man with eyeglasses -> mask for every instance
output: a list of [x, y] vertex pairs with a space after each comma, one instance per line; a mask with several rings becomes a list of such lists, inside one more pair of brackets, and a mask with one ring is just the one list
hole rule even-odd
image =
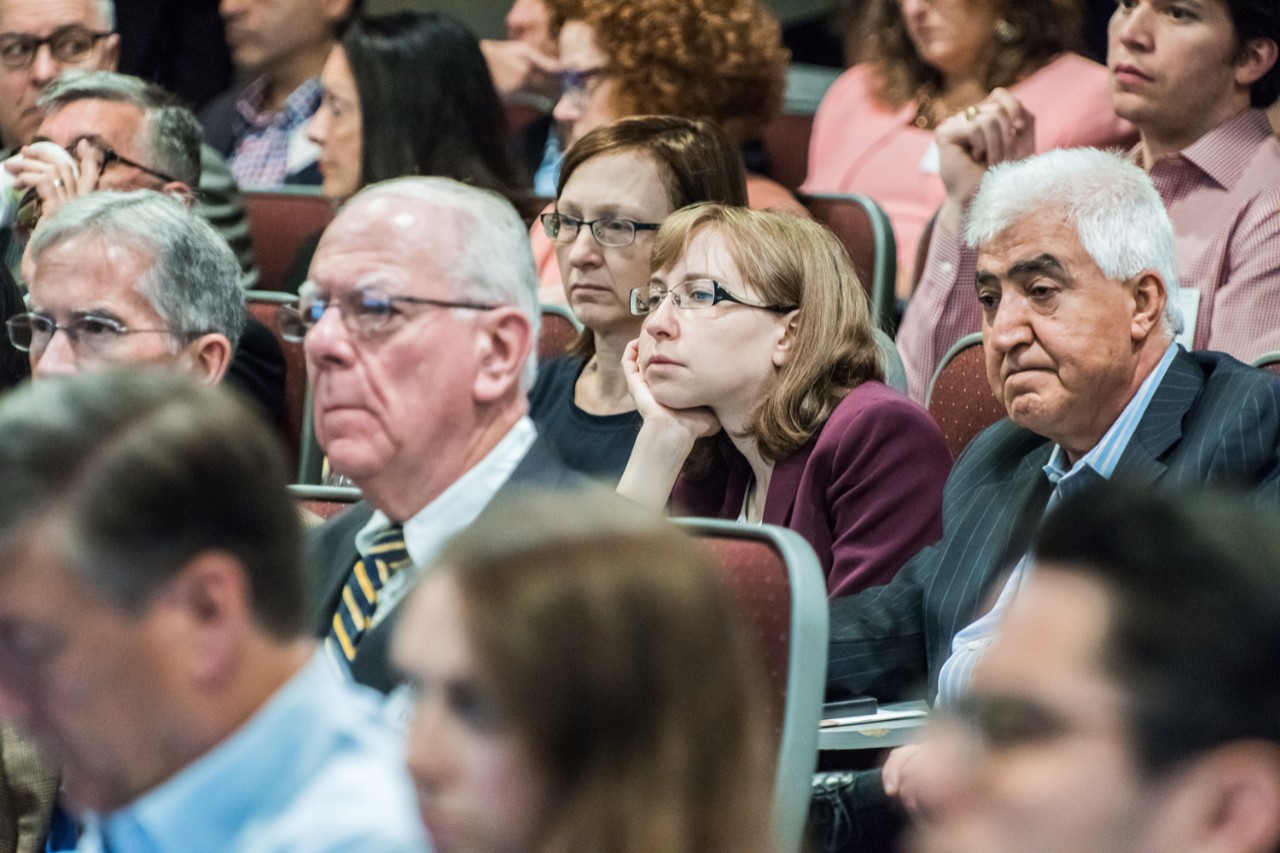
[[372, 186], [351, 198], [322, 236], [291, 320], [294, 334], [303, 334], [314, 399], [315, 433], [333, 468], [362, 488], [363, 502], [314, 531], [310, 542], [318, 629], [335, 669], [361, 683], [389, 692], [398, 683], [385, 658], [400, 604], [418, 572], [502, 490], [523, 485], [558, 487], [578, 480], [539, 438], [527, 412], [526, 391], [532, 384], [538, 323], [537, 284], [526, 230], [517, 212], [498, 195], [442, 178], [406, 178]]

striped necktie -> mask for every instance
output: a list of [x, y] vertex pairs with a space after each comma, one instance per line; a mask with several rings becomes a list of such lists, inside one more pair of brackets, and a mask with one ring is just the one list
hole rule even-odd
[[401, 525], [392, 523], [378, 534], [367, 555], [357, 561], [343, 589], [325, 645], [331, 655], [348, 665], [356, 657], [359, 640], [372, 623], [379, 592], [395, 572], [411, 564]]

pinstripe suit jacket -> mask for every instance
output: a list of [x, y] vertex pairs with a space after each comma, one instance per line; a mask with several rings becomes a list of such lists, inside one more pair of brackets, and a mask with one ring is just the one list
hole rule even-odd
[[[980, 434], [957, 462], [943, 493], [943, 538], [908, 562], [890, 584], [831, 602], [831, 640], [828, 683], [828, 696], [872, 695], [884, 702], [918, 697], [925, 690], [930, 701], [936, 694], [939, 669], [948, 656], [953, 635], [972, 621], [1007, 570], [1024, 553], [1051, 491], [1042, 469], [1052, 451], [1051, 441], [1003, 420]], [[1280, 381], [1219, 352], [1177, 353], [1118, 464], [1113, 478], [1137, 484], [1173, 487], [1199, 485], [1240, 486], [1256, 491], [1263, 500], [1280, 501]]]

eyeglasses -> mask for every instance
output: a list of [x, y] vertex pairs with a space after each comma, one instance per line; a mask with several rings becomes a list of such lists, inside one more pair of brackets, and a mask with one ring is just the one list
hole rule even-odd
[[81, 62], [87, 59], [98, 42], [113, 33], [93, 31], [81, 25], [74, 24], [59, 28], [46, 38], [40, 38], [24, 33], [0, 33], [0, 64], [11, 70], [22, 70], [30, 67], [40, 47], [47, 44], [53, 58], [61, 63], [72, 64]]
[[48, 346], [57, 330], [63, 330], [79, 357], [102, 358], [125, 335], [148, 333], [164, 333], [182, 337], [200, 334], [163, 328], [130, 328], [113, 318], [89, 312], [75, 314], [66, 324], [59, 324], [50, 316], [40, 313], [26, 313], [13, 316], [6, 323], [9, 340], [15, 348], [23, 352], [42, 353]]
[[573, 243], [577, 238], [582, 226], [587, 226], [598, 243], [606, 247], [622, 247], [633, 243], [638, 231], [657, 231], [661, 224], [638, 222], [622, 218], [602, 217], [595, 220], [587, 221], [556, 213], [544, 213], [540, 217], [546, 235], [554, 241], [562, 243]]
[[134, 168], [160, 179], [168, 183], [185, 183], [177, 178], [169, 174], [150, 167], [121, 155], [106, 143], [101, 137], [94, 135], [85, 135], [74, 140], [66, 149], [71, 156], [76, 159], [79, 145], [82, 141], [88, 143], [99, 152], [102, 158], [102, 166], [103, 170], [115, 163]]
[[696, 310], [709, 308], [721, 302], [729, 302], [747, 307], [760, 309], [780, 314], [796, 310], [799, 305], [766, 305], [749, 302], [731, 294], [720, 282], [710, 279], [690, 279], [668, 289], [654, 284], [630, 290], [630, 310], [633, 315], [643, 316], [657, 310], [665, 298], [669, 295], [675, 308], [683, 310]]
[[608, 75], [612, 72], [603, 66], [591, 69], [577, 70], [564, 70], [559, 75], [560, 90], [563, 96], [573, 99], [580, 105], [586, 100], [591, 81], [597, 78]]
[[437, 307], [488, 311], [501, 306], [390, 294], [375, 285], [354, 288], [336, 298], [321, 294], [313, 283], [305, 283], [300, 290], [300, 296], [297, 306], [280, 306], [281, 335], [288, 341], [301, 342], [308, 331], [318, 323], [326, 310], [332, 305], [337, 307], [344, 325], [350, 331], [367, 337], [384, 329], [403, 313], [395, 305], [402, 303]]

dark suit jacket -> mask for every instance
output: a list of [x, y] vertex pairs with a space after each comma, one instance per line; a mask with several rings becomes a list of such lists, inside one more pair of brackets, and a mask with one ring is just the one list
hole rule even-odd
[[[926, 689], [930, 701], [936, 696], [939, 670], [949, 655], [952, 637], [976, 618], [980, 604], [998, 591], [997, 584], [1026, 550], [1052, 491], [1043, 469], [1053, 449], [1050, 441], [1004, 419], [979, 435], [957, 461], [943, 496], [943, 539], [911, 560], [890, 584], [831, 603], [828, 698], [869, 694], [885, 702], [917, 697]], [[1158, 388], [1114, 472], [1113, 480], [1171, 488], [1211, 485], [1251, 488], [1261, 500], [1280, 501], [1280, 381], [1221, 353], [1180, 351]], [[879, 770], [861, 772], [844, 798], [854, 850], [890, 850], [903, 817], [897, 803], [885, 797]]]
[[[913, 558], [890, 584], [832, 603], [828, 687], [830, 696], [870, 694], [885, 702], [918, 696], [927, 684], [927, 698], [935, 697], [939, 669], [949, 654], [952, 637], [975, 618], [980, 605], [1007, 569], [1023, 554], [1051, 492], [1042, 468], [1053, 449], [1050, 441], [1004, 420], [981, 433], [959, 459], [943, 494], [943, 540]], [[1238, 485], [1256, 490], [1266, 499], [1280, 500], [1280, 386], [1272, 376], [1219, 353], [1178, 352], [1115, 470], [1114, 479], [1142, 485], [1174, 487]]]
[[[355, 543], [356, 535], [370, 519], [374, 510], [367, 502], [362, 501], [307, 534], [315, 634], [319, 637], [327, 636], [344, 586], [358, 558]], [[352, 673], [355, 681], [387, 693], [398, 684], [387, 660], [389, 643], [399, 616], [398, 607], [361, 638], [357, 656], [352, 665]], [[512, 473], [502, 490], [517, 488], [567, 488], [586, 482], [580, 475], [566, 467], [549, 445], [538, 438]]]
[[[830, 597], [854, 594], [871, 586], [889, 582], [906, 561], [941, 536], [941, 495], [952, 461], [937, 425], [923, 408], [880, 382], [867, 382], [847, 393], [817, 435], [790, 457], [776, 463], [766, 498], [762, 521], [792, 529], [802, 535], [814, 549], [826, 575]], [[703, 479], [678, 481], [671, 500], [680, 512], [703, 517], [738, 518], [752, 473], [747, 461], [725, 440], [725, 461]]]

